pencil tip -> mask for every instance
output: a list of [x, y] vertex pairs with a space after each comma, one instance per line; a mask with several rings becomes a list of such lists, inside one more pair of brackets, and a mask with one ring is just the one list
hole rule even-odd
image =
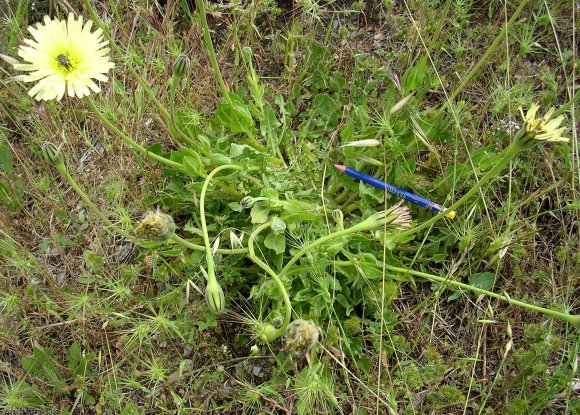
[[342, 172], [345, 172], [346, 168], [345, 166], [337, 164], [334, 165], [336, 169]]

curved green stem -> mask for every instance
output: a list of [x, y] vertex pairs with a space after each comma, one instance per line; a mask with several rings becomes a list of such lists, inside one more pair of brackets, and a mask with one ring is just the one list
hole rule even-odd
[[210, 33], [209, 27], [207, 22], [204, 4], [204, 0], [194, 0], [199, 14], [203, 32], [204, 43], [209, 55], [210, 61], [215, 73], [215, 75], [224, 98], [231, 105], [231, 99], [229, 96], [229, 92], [226, 86], [221, 73], [211, 38]]
[[285, 306], [285, 312], [284, 321], [281, 327], [275, 331], [274, 337], [267, 340], [270, 341], [282, 336], [285, 332], [290, 322], [292, 311], [291, 303], [286, 289], [282, 281], [276, 272], [271, 269], [272, 268], [256, 256], [254, 249], [254, 241], [259, 233], [271, 226], [271, 222], [268, 222], [257, 227], [251, 234], [248, 240], [248, 244], [249, 258], [270, 275], [277, 285], [282, 295]]
[[[73, 189], [81, 198], [88, 208], [104, 223], [115, 232], [127, 239], [139, 245], [139, 240], [130, 235], [111, 222], [90, 199], [84, 191], [76, 182], [67, 169], [64, 163], [58, 163], [54, 165], [56, 168], [70, 185]], [[204, 246], [192, 243], [182, 238], [175, 234], [172, 234], [171, 241], [192, 250], [202, 252], [206, 252], [206, 247]], [[217, 249], [218, 253], [227, 255], [242, 254], [246, 252], [242, 247], [237, 249]]]
[[[148, 84], [137, 72], [129, 61], [125, 60], [126, 66], [145, 92], [154, 103], [161, 113], [167, 124], [170, 120], [170, 114], [157, 98], [155, 94], [151, 89]], [[102, 29], [105, 37], [109, 42], [116, 54], [123, 57], [123, 54], [119, 47], [113, 39], [106, 26], [102, 23], [88, 0], [81, 0], [89, 13], [93, 21], [98, 27]]]
[[319, 246], [326, 242], [339, 237], [353, 233], [359, 231], [354, 227], [358, 226], [356, 224], [355, 226], [329, 234], [318, 239], [305, 246], [297, 253], [293, 256], [282, 270], [279, 275], [280, 278], [287, 274], [293, 265], [304, 255], [314, 248]]
[[385, 269], [396, 272], [405, 273], [428, 279], [429, 280], [451, 285], [470, 291], [507, 302], [512, 305], [516, 305], [523, 308], [534, 311], [556, 318], [562, 319], [569, 322], [577, 328], [580, 329], [580, 315], [572, 315], [545, 308], [517, 300], [513, 299], [506, 293], [502, 295], [463, 283], [423, 272], [415, 271], [409, 269], [387, 265], [385, 265]]
[[454, 210], [463, 204], [485, 184], [490, 180], [496, 177], [499, 172], [501, 172], [514, 156], [518, 154], [523, 149], [515, 143], [512, 143], [505, 151], [502, 158], [498, 161], [496, 165], [487, 172], [467, 193], [456, 202], [443, 211], [434, 216], [430, 219], [418, 226], [414, 227], [402, 232], [398, 236], [398, 238], [403, 238], [414, 234], [424, 229], [429, 227], [434, 223], [445, 216], [446, 212]]
[[108, 128], [111, 131], [132, 148], [150, 158], [172, 167], [182, 172], [186, 172], [185, 168], [182, 164], [153, 153], [149, 151], [120, 130], [103, 115], [98, 109], [91, 98], [87, 98], [87, 101], [90, 107], [95, 114]]
[[206, 256], [208, 279], [208, 284], [211, 283], [216, 282], [215, 267], [207, 229], [205, 214], [205, 197], [209, 183], [214, 176], [219, 172], [226, 169], [231, 169], [240, 170], [242, 167], [235, 165], [223, 165], [213, 170], [206, 178], [203, 185], [200, 196], [200, 219], [205, 248]]
[[[171, 241], [175, 243], [183, 246], [192, 250], [202, 252], [206, 252], [206, 247], [201, 245], [195, 244], [184, 239], [175, 234], [172, 234]], [[243, 254], [247, 251], [243, 248], [225, 249], [218, 248], [216, 252], [221, 254], [230, 255], [239, 254]]]

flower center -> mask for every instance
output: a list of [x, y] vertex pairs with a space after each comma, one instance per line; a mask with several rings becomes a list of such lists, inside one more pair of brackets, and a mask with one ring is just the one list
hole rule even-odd
[[59, 54], [56, 59], [59, 65], [68, 73], [72, 71], [74, 69], [69, 58], [69, 57], [64, 54]]

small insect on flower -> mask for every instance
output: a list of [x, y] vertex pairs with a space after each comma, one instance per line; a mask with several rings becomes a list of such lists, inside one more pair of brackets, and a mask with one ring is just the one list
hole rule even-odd
[[38, 100], [61, 100], [65, 93], [72, 97], [76, 96], [80, 98], [90, 95], [91, 91], [97, 93], [101, 91], [95, 80], [105, 82], [109, 79], [105, 76], [114, 65], [108, 58], [109, 49], [104, 47], [108, 42], [103, 40], [103, 33], [101, 29], [91, 32], [93, 22], [89, 20], [83, 25], [83, 19], [81, 15], [77, 20], [71, 12], [66, 21], [55, 19], [45, 16], [43, 22], [28, 28], [33, 39], [24, 39], [25, 45], [20, 46], [18, 54], [26, 63], [21, 63], [11, 57], [1, 56], [9, 63], [13, 65], [14, 69], [28, 72], [28, 74], [16, 78], [25, 82], [38, 82], [27, 92]]

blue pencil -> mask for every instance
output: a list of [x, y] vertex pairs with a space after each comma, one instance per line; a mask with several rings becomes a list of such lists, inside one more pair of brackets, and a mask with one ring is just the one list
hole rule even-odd
[[[422, 197], [409, 192], [371, 176], [353, 169], [349, 167], [341, 165], [334, 165], [338, 170], [353, 178], [397, 196], [417, 205], [431, 210], [434, 212], [439, 213], [446, 210], [444, 207], [436, 203], [430, 201]], [[454, 219], [456, 215], [456, 211], [450, 211], [445, 216], [451, 219]]]

